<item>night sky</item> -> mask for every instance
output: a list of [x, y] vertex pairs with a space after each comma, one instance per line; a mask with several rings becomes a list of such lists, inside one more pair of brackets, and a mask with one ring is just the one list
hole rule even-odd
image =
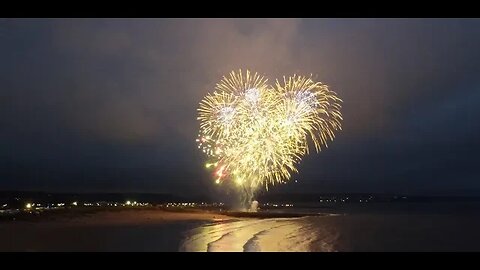
[[196, 194], [213, 192], [217, 189], [204, 166], [205, 159], [196, 146], [197, 127], [196, 112], [199, 100], [211, 90], [224, 74], [240, 68], [254, 70], [272, 79], [285, 75], [313, 74], [339, 94], [343, 101], [344, 129], [326, 151], [306, 156], [292, 179], [299, 181], [276, 188], [276, 192], [393, 192], [413, 194], [480, 195], [479, 143], [480, 129], [480, 19], [311, 19], [305, 20], [199, 19], [0, 19], [0, 190], [151, 192]]

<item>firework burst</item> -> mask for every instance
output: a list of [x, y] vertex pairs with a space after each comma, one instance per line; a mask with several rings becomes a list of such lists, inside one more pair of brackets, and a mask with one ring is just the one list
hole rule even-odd
[[297, 172], [296, 166], [309, 151], [310, 141], [317, 152], [321, 151], [323, 146], [328, 147], [328, 141], [334, 141], [336, 131], [341, 130], [341, 99], [323, 83], [313, 81], [312, 77], [295, 75], [276, 82], [274, 86], [270, 86], [266, 78], [248, 71], [243, 74], [241, 70], [237, 73], [232, 72], [217, 84], [214, 92], [207, 95], [200, 103], [198, 114], [200, 129], [197, 140], [198, 146], [209, 158], [206, 168], [214, 168], [215, 183], [220, 184], [228, 181], [247, 193], [250, 198], [257, 189], [280, 183], [285, 183], [290, 179], [293, 172]]

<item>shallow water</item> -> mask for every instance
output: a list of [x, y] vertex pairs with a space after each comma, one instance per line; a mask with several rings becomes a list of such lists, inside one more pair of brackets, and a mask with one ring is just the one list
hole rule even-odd
[[[303, 218], [246, 220], [214, 223], [200, 226], [187, 232], [187, 236], [179, 248], [183, 251], [326, 251], [480, 251], [480, 204], [476, 203], [460, 204], [405, 204], [390, 205], [386, 204], [363, 206], [354, 205], [336, 209], [331, 208], [328, 212], [337, 212], [329, 216], [312, 216]], [[302, 209], [288, 209], [284, 211], [306, 211], [313, 212], [323, 211], [327, 209], [309, 208]]]

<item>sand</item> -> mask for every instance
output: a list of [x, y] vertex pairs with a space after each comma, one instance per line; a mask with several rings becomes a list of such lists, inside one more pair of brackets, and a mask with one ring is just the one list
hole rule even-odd
[[159, 210], [144, 210], [108, 211], [95, 213], [87, 216], [76, 217], [76, 218], [65, 220], [58, 220], [53, 222], [59, 222], [76, 225], [80, 224], [85, 225], [111, 225], [116, 224], [120, 225], [139, 224], [157, 224], [169, 222], [190, 221], [217, 221], [231, 219], [231, 217], [215, 213], [204, 211], [180, 212]]
[[184, 232], [201, 225], [216, 221], [232, 219], [229, 217], [209, 212], [174, 212], [157, 209], [151, 210], [137, 210], [111, 211], [102, 211], [85, 215], [81, 214], [73, 217], [71, 215], [67, 218], [60, 216], [53, 219], [39, 219], [32, 221], [16, 221], [0, 222], [0, 251], [105, 251], [177, 251], [184, 237]]

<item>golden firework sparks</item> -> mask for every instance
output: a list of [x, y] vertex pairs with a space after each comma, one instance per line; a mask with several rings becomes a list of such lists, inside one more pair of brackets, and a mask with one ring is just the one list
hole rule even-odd
[[214, 167], [215, 183], [220, 184], [227, 180], [251, 194], [260, 187], [266, 188], [277, 183], [286, 183], [291, 177], [291, 172], [297, 172], [296, 166], [304, 155], [309, 154], [309, 142], [312, 142], [317, 152], [321, 151], [322, 146], [328, 147], [327, 143], [335, 138], [335, 131], [341, 130], [341, 99], [323, 83], [313, 81], [312, 77], [298, 76], [284, 77], [282, 82], [276, 81], [275, 86], [267, 85], [267, 79], [255, 73], [247, 71], [243, 74], [241, 70], [237, 73], [232, 72], [217, 84], [214, 92], [206, 96], [200, 103], [198, 111], [198, 119], [200, 123], [200, 131], [197, 140], [198, 146], [211, 160], [206, 164], [207, 168]]

